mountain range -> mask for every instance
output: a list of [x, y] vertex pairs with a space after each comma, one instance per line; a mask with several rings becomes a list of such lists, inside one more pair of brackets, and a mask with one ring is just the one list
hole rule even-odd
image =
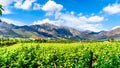
[[52, 24], [46, 23], [38, 25], [30, 25], [18, 26], [13, 24], [9, 24], [5, 22], [0, 22], [0, 37], [15, 38], [61, 38], [72, 39], [87, 40], [104, 40], [112, 38], [119, 39], [120, 39], [120, 28], [117, 28], [113, 30], [109, 31], [103, 31], [97, 32], [89, 31], [85, 30], [87, 31], [80, 31], [69, 27], [57, 26]]

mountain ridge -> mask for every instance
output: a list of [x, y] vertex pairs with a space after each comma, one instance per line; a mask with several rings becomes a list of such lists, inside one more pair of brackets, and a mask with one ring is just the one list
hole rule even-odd
[[68, 27], [61, 26], [57, 26], [52, 24], [46, 23], [38, 25], [30, 25], [18, 26], [13, 24], [9, 24], [5, 22], [0, 22], [0, 37], [1, 37], [5, 36], [3, 37], [16, 38], [62, 38], [73, 39], [88, 40], [103, 40], [111, 38], [120, 39], [120, 28], [115, 29], [110, 31], [102, 31], [98, 32], [88, 31], [81, 31]]

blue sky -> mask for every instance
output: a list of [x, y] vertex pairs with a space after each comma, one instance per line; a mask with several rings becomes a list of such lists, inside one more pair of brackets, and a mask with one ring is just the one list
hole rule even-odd
[[99, 31], [105, 30], [109, 30], [114, 29], [120, 27], [120, 0], [4, 0], [0, 0], [0, 4], [2, 4], [5, 10], [4, 12], [3, 10], [3, 14], [1, 17], [2, 20], [7, 22], [10, 23], [17, 25], [33, 25], [37, 24], [37, 25], [45, 23], [48, 23], [60, 26], [65, 26], [74, 28], [82, 31], [83, 30]]

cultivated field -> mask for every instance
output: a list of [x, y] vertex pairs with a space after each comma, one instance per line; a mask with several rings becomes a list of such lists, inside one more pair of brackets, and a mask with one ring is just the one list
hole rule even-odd
[[119, 68], [120, 66], [120, 42], [106, 42], [86, 43], [79, 42], [77, 43], [17, 43], [10, 46], [4, 46], [0, 47], [0, 67], [7, 68], [5, 67], [14, 68], [12, 67], [19, 68], [91, 68], [91, 64], [93, 68]]

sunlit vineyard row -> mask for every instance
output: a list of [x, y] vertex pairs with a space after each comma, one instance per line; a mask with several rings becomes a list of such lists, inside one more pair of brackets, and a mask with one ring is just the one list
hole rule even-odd
[[[120, 66], [120, 42], [103, 42], [89, 43], [85, 43], [79, 42], [77, 43], [19, 43], [9, 46], [4, 46], [0, 48], [0, 67], [3, 68], [9, 67], [10, 68], [44, 68], [90, 68], [90, 61], [92, 61], [92, 67], [95, 68], [119, 68]], [[91, 58], [91, 52], [93, 53], [92, 58], [91, 60], [90, 56]]]

